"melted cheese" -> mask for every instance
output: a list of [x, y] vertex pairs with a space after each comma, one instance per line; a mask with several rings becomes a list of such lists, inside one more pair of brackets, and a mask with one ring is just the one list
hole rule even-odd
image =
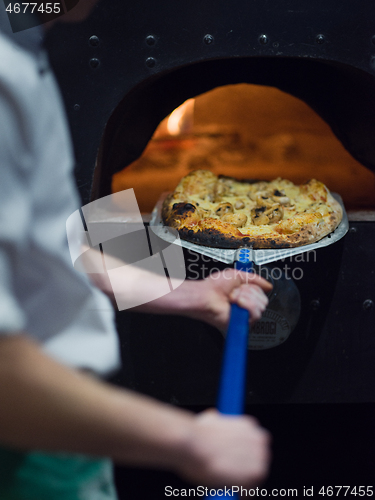
[[[219, 179], [210, 172], [198, 171], [190, 174], [181, 181], [175, 192], [179, 201], [189, 202], [206, 211], [205, 216], [215, 219], [220, 220], [219, 216], [215, 213], [219, 204], [230, 203], [233, 207], [233, 214], [244, 214], [248, 217], [246, 224], [238, 230], [243, 234], [251, 236], [288, 234], [299, 231], [302, 227], [308, 224], [319, 224], [322, 218], [330, 214], [333, 210], [327, 201], [329, 192], [323, 183], [313, 180], [301, 186], [294, 185], [291, 181], [279, 178], [269, 182], [246, 183], [227, 178]], [[283, 206], [283, 219], [276, 224], [260, 225], [254, 225], [251, 220], [250, 211], [258, 205], [249, 196], [253, 195], [260, 197], [255, 193], [264, 192], [272, 194], [275, 190], [283, 191], [290, 201], [290, 206]], [[235, 202], [240, 199], [244, 203], [244, 207], [240, 209], [235, 209]]]

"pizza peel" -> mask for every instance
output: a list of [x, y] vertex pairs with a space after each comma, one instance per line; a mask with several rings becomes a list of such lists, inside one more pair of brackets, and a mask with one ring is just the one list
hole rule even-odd
[[[341, 197], [333, 192], [332, 194], [342, 207], [343, 211], [342, 221], [334, 231], [316, 243], [293, 248], [281, 249], [259, 249], [255, 250], [251, 248], [229, 249], [212, 248], [192, 243], [176, 238], [175, 233], [163, 225], [161, 214], [162, 205], [167, 193], [164, 193], [157, 203], [151, 215], [150, 225], [160, 238], [227, 264], [234, 264], [235, 269], [253, 273], [253, 264], [260, 265], [277, 261], [330, 245], [342, 238], [348, 231], [349, 225], [347, 215]], [[245, 401], [245, 391], [248, 338], [250, 334], [250, 328], [249, 324], [250, 316], [249, 312], [236, 304], [232, 304], [229, 323], [225, 342], [218, 393], [217, 408], [220, 413], [227, 415], [239, 415], [243, 413]], [[231, 498], [238, 498], [237, 493], [232, 493]], [[215, 498], [220, 496], [215, 494], [209, 498]]]

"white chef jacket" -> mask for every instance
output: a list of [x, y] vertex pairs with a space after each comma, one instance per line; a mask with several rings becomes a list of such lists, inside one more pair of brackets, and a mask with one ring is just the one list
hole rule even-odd
[[0, 335], [16, 335], [22, 330], [39, 342], [48, 354], [69, 366], [90, 369], [105, 375], [119, 366], [119, 351], [117, 334], [114, 325], [113, 309], [107, 297], [92, 286], [86, 276], [74, 270], [68, 250], [65, 224], [67, 219], [80, 206], [72, 175], [73, 157], [67, 125], [59, 92], [44, 52], [39, 50], [26, 51], [8, 36], [0, 33]]

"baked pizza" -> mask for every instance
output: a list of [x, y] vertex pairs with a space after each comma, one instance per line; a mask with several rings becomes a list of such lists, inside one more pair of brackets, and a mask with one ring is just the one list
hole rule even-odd
[[319, 240], [334, 230], [342, 219], [342, 208], [339, 202], [335, 200], [325, 185], [314, 179], [299, 186], [290, 181], [280, 178], [271, 181], [249, 182], [223, 176], [217, 176], [208, 170], [197, 170], [190, 173], [181, 180], [174, 192], [168, 195], [163, 203], [162, 214], [164, 224], [177, 229], [182, 239], [201, 245], [222, 248], [238, 248], [244, 246], [258, 248], [286, 248], [309, 244]]

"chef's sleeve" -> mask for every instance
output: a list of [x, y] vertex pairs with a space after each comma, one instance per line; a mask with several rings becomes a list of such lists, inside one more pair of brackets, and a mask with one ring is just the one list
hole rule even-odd
[[25, 315], [17, 298], [14, 272], [22, 257], [27, 250], [27, 240], [28, 228], [32, 221], [32, 209], [28, 184], [33, 160], [32, 145], [32, 130], [26, 118], [27, 114], [24, 109], [24, 103], [20, 100], [12, 89], [12, 82], [2, 77], [1, 66], [0, 62], [0, 335], [8, 335], [19, 333], [25, 326]]

